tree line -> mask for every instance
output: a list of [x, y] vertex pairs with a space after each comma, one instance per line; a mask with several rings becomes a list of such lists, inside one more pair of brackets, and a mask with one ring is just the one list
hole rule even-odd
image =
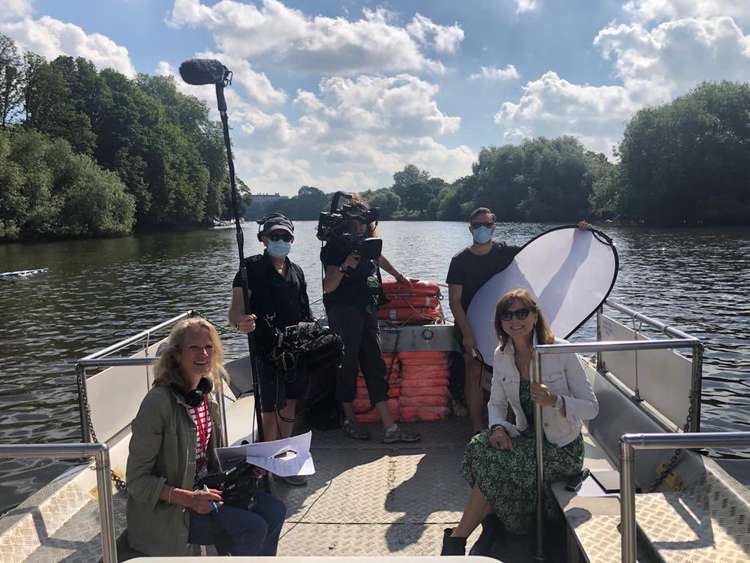
[[[393, 185], [378, 189], [356, 190], [369, 204], [379, 207], [383, 219], [428, 220], [466, 220], [471, 210], [481, 206], [492, 207], [500, 221], [574, 221], [584, 218], [656, 225], [750, 224], [750, 85], [721, 82], [702, 84], [670, 104], [639, 110], [626, 125], [622, 141], [615, 148], [616, 162], [611, 162], [602, 154], [589, 151], [574, 137], [528, 139], [519, 145], [482, 148], [470, 174], [450, 184], [411, 164], [393, 175]], [[317, 188], [303, 187], [297, 196], [260, 209], [251, 205], [249, 213], [277, 209], [299, 219], [314, 219], [330, 202], [330, 195]]]
[[[195, 98], [178, 93], [173, 78], [141, 74], [131, 79], [111, 69], [98, 70], [86, 59], [61, 56], [51, 61], [30, 52], [21, 54], [12, 40], [0, 33], [0, 240], [27, 240], [36, 238], [118, 236], [138, 231], [197, 227], [226, 217], [230, 207], [228, 174], [221, 125], [209, 119], [207, 106]], [[574, 137], [528, 139], [519, 145], [482, 147], [469, 175], [449, 183], [411, 164], [394, 174], [392, 185], [378, 189], [350, 186], [346, 191], [357, 192], [372, 205], [380, 207], [382, 219], [437, 220], [464, 220], [472, 209], [485, 205], [494, 209], [500, 221], [573, 221], [581, 218], [610, 219], [649, 224], [748, 224], [750, 213], [750, 86], [744, 83], [704, 83], [669, 104], [639, 110], [627, 124], [613, 163], [602, 154], [589, 151]], [[264, 205], [252, 204], [248, 187], [239, 179], [243, 211], [249, 219], [270, 211], [281, 211], [296, 219], [313, 219], [330, 204], [331, 194], [320, 188], [304, 185], [295, 196]]]
[[172, 78], [140, 74], [133, 80], [111, 69], [98, 71], [87, 59], [61, 56], [51, 61], [30, 52], [21, 55], [13, 41], [0, 33], [0, 240], [124, 235], [135, 231], [206, 225], [225, 215], [229, 200], [226, 158], [221, 125], [208, 119], [208, 109], [201, 101], [178, 92]]

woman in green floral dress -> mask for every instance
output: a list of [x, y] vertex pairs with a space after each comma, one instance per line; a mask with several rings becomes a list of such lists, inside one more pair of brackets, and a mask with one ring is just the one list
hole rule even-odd
[[[581, 429], [582, 421], [594, 418], [598, 411], [598, 404], [580, 359], [576, 354], [548, 355], [542, 363], [541, 384], [529, 383], [533, 345], [563, 342], [555, 339], [534, 298], [526, 290], [518, 289], [506, 293], [499, 301], [496, 309], [495, 326], [500, 342], [494, 356], [491, 394], [488, 406], [490, 430], [475, 435], [466, 448], [463, 469], [472, 491], [459, 524], [455, 529], [445, 529], [442, 555], [464, 555], [466, 539], [487, 515], [493, 513], [509, 532], [519, 534], [529, 533], [533, 527], [536, 496], [535, 442], [533, 428], [533, 403], [541, 405], [544, 424], [544, 473], [546, 485], [579, 472], [582, 466], [584, 450]], [[509, 409], [514, 413], [513, 423], [507, 419]]]

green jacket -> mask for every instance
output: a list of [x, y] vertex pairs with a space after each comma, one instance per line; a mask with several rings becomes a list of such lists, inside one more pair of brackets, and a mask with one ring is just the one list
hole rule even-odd
[[[128, 541], [133, 549], [152, 556], [169, 556], [190, 555], [193, 550], [188, 543], [189, 515], [180, 506], [166, 503], [158, 498], [164, 484], [188, 490], [193, 490], [196, 470], [196, 428], [182, 397], [167, 386], [155, 386], [147, 393], [131, 426], [132, 432], [129, 448], [126, 476], [128, 494], [127, 511]], [[213, 399], [209, 403], [213, 427], [212, 435], [209, 443], [208, 472], [219, 471], [219, 465], [215, 450], [222, 440], [221, 420], [218, 405]]]

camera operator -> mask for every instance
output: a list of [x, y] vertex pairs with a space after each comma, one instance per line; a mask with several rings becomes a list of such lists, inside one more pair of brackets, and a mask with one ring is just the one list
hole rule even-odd
[[[341, 402], [345, 419], [342, 427], [345, 433], [353, 439], [366, 440], [370, 438], [369, 433], [357, 424], [352, 402], [356, 394], [356, 380], [359, 367], [364, 375], [370, 401], [379, 414], [385, 431], [383, 442], [388, 443], [420, 441], [419, 434], [402, 429], [394, 421], [387, 407], [387, 371], [380, 348], [378, 323], [376, 315], [380, 290], [379, 266], [395, 277], [398, 281], [408, 283], [407, 279], [391, 265], [382, 254], [372, 255], [373, 244], [368, 245], [366, 239], [376, 235], [376, 224], [372, 220], [371, 210], [363, 202], [353, 199], [346, 212], [347, 230], [346, 236], [332, 237], [321, 250], [321, 260], [325, 268], [323, 283], [324, 302], [330, 326], [343, 340], [344, 354], [342, 364], [337, 374], [336, 399]], [[375, 248], [380, 249], [380, 242]]]
[[[287, 370], [277, 366], [271, 359], [277, 332], [301, 322], [312, 320], [304, 274], [301, 268], [287, 258], [294, 240], [294, 227], [292, 221], [282, 214], [275, 213], [260, 221], [261, 228], [257, 236], [265, 248], [264, 253], [245, 258], [248, 281], [251, 314], [245, 314], [242, 294], [240, 272], [234, 277], [229, 319], [230, 324], [244, 334], [256, 331], [256, 352], [259, 356], [260, 399], [263, 419], [264, 439], [268, 441], [287, 437], [292, 433], [297, 399], [305, 394], [308, 381], [303, 371], [295, 367]], [[307, 481], [302, 476], [275, 477], [293, 486], [303, 486]]]

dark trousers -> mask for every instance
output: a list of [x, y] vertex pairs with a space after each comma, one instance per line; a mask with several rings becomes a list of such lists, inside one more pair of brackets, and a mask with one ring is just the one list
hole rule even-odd
[[376, 316], [361, 307], [338, 304], [328, 308], [327, 313], [330, 326], [343, 340], [344, 354], [342, 365], [337, 374], [336, 398], [341, 402], [352, 402], [356, 395], [356, 380], [359, 368], [363, 373], [371, 404], [375, 404], [387, 400], [388, 385], [386, 367], [382, 357], [377, 320]]
[[286, 514], [286, 508], [282, 501], [266, 493], [256, 492], [256, 505], [250, 510], [224, 505], [215, 513], [207, 514], [190, 513], [189, 543], [200, 545], [214, 545], [220, 555], [275, 556], [281, 530]]

